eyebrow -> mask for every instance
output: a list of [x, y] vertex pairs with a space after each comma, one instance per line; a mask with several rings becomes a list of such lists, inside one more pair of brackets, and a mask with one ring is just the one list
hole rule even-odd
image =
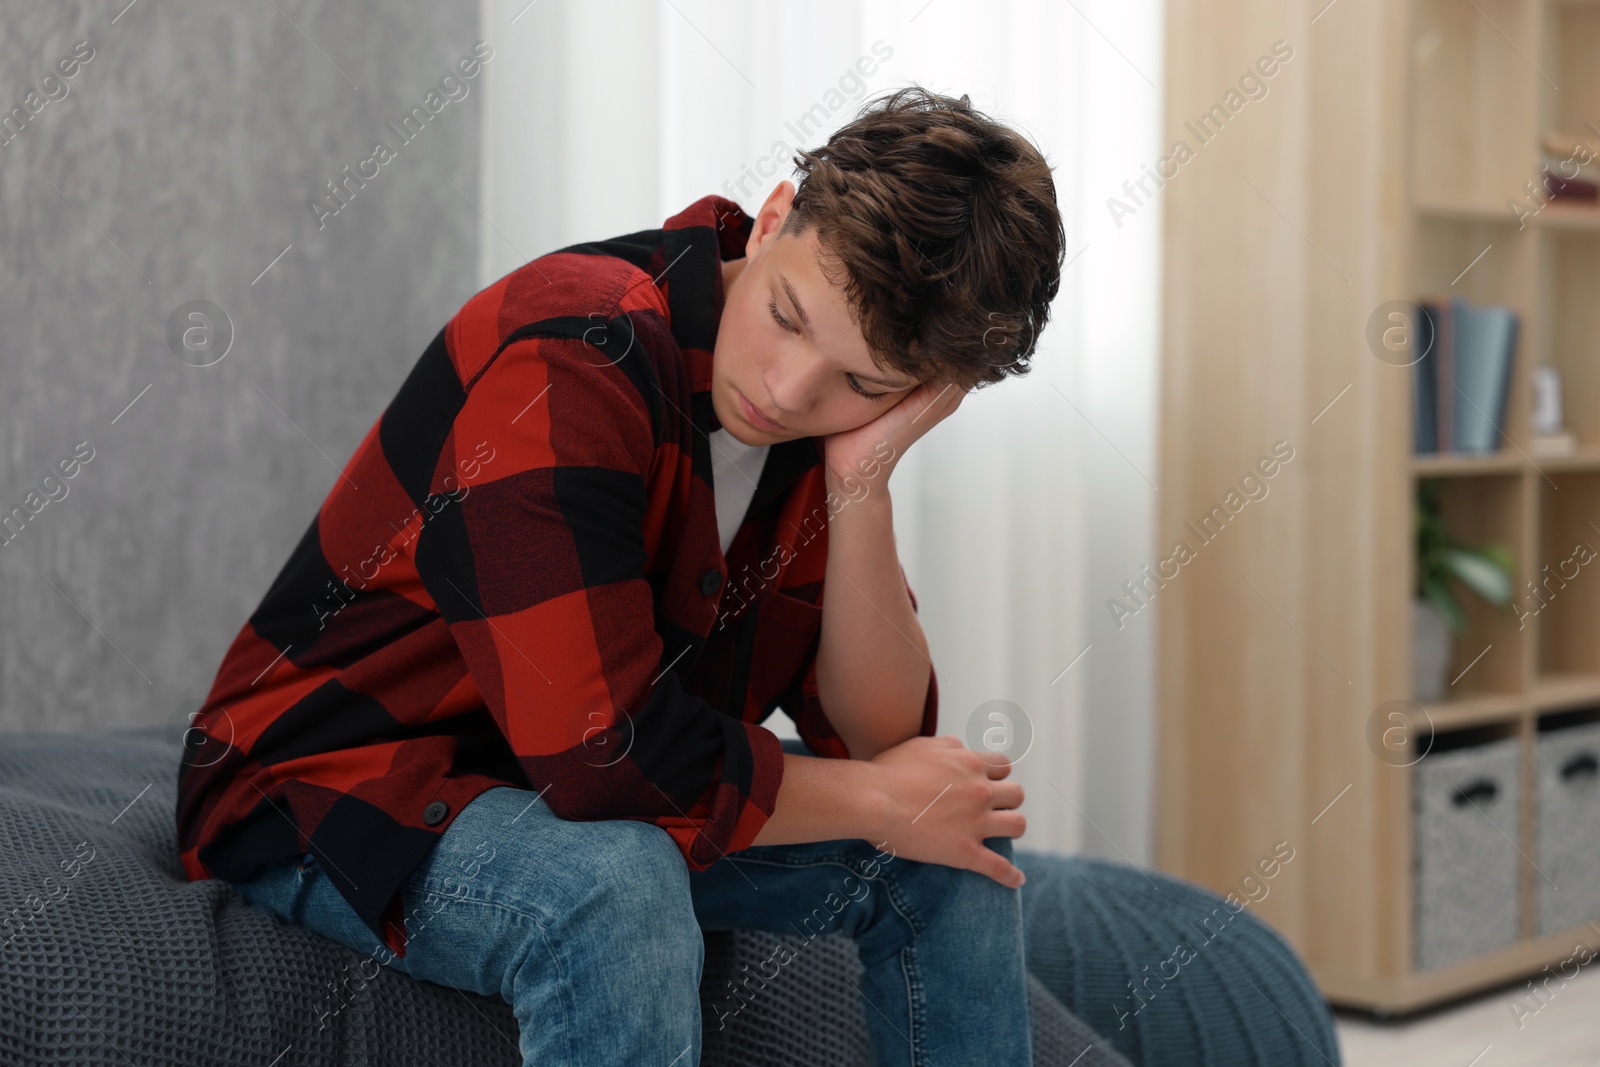
[[[808, 316], [794, 289], [786, 277], [779, 273], [778, 279], [802, 324], [809, 334], [811, 327]], [[908, 388], [918, 383], [904, 384], [898, 384], [873, 376], [852, 371], [856, 378], [891, 389], [901, 389]]]
[[787, 278], [779, 274], [778, 279], [795, 310], [803, 326], [810, 332], [811, 326], [807, 313], [800, 302], [795, 291]]

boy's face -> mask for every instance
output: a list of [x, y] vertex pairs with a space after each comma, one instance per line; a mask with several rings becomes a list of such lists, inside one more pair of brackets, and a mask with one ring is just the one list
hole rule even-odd
[[[845, 296], [828, 282], [818, 261], [820, 246], [814, 228], [780, 236], [778, 232], [788, 212], [796, 188], [785, 180], [770, 194], [755, 219], [744, 258], [722, 263], [725, 301], [713, 352], [712, 401], [719, 421], [739, 442], [758, 445], [811, 436], [819, 437], [854, 429], [880, 416], [919, 384], [902, 373], [875, 365]], [[775, 428], [758, 417], [765, 415], [781, 424]], [[749, 413], [746, 399], [758, 414]]]

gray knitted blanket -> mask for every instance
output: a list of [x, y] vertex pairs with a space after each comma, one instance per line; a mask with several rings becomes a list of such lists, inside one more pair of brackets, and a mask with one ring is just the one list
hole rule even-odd
[[[356, 1065], [360, 1067], [519, 1064], [516, 1019], [505, 1002], [421, 981], [384, 967], [369, 981], [356, 974], [361, 954], [254, 908], [222, 880], [187, 882], [176, 854], [173, 812], [180, 743], [172, 728], [153, 727], [85, 735], [41, 733], [0, 736], [0, 1056], [3, 1067], [42, 1065]], [[715, 993], [747, 963], [754, 967], [784, 938], [756, 931], [708, 931], [702, 998], [705, 1039], [702, 1064], [747, 1067], [870, 1067], [872, 1058], [858, 993], [860, 967], [853, 943], [840, 933], [821, 936], [754, 1002], [719, 1031], [712, 1007]], [[1036, 1063], [1057, 1067], [1128, 1067], [1124, 1061], [1030, 975], [1029, 990]]]

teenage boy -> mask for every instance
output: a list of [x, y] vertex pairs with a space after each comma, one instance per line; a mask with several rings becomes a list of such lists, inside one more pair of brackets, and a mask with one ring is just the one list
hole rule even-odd
[[[880, 1065], [1028, 1064], [1030, 1048], [1014, 838], [1025, 832], [1009, 761], [937, 733], [937, 680], [894, 545], [888, 479], [908, 447], [954, 411], [967, 391], [1024, 372], [1058, 285], [1064, 238], [1049, 167], [1028, 140], [959, 100], [910, 87], [871, 102], [820, 149], [799, 153], [800, 185], [780, 181], [753, 218], [723, 196], [704, 196], [655, 229], [562, 249], [524, 265], [470, 299], [439, 333], [361, 443], [273, 584], [227, 652], [186, 742], [176, 807], [181, 858], [189, 879], [224, 878], [256, 904], [420, 979], [505, 998], [518, 1016], [525, 1064], [692, 1065], [700, 1060], [702, 929], [845, 930], [860, 948], [866, 1014]], [[713, 995], [719, 1026], [761, 992], [769, 973]], [[784, 744], [761, 723], [781, 705], [805, 744]]]

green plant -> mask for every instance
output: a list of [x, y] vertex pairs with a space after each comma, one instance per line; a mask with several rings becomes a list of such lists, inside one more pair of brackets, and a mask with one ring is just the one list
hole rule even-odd
[[1435, 481], [1423, 481], [1418, 488], [1416, 504], [1416, 595], [1432, 604], [1458, 632], [1467, 626], [1466, 616], [1449, 581], [1452, 577], [1495, 607], [1505, 609], [1511, 602], [1515, 564], [1509, 548], [1500, 542], [1472, 544], [1457, 539], [1445, 528], [1439, 504], [1439, 484]]

